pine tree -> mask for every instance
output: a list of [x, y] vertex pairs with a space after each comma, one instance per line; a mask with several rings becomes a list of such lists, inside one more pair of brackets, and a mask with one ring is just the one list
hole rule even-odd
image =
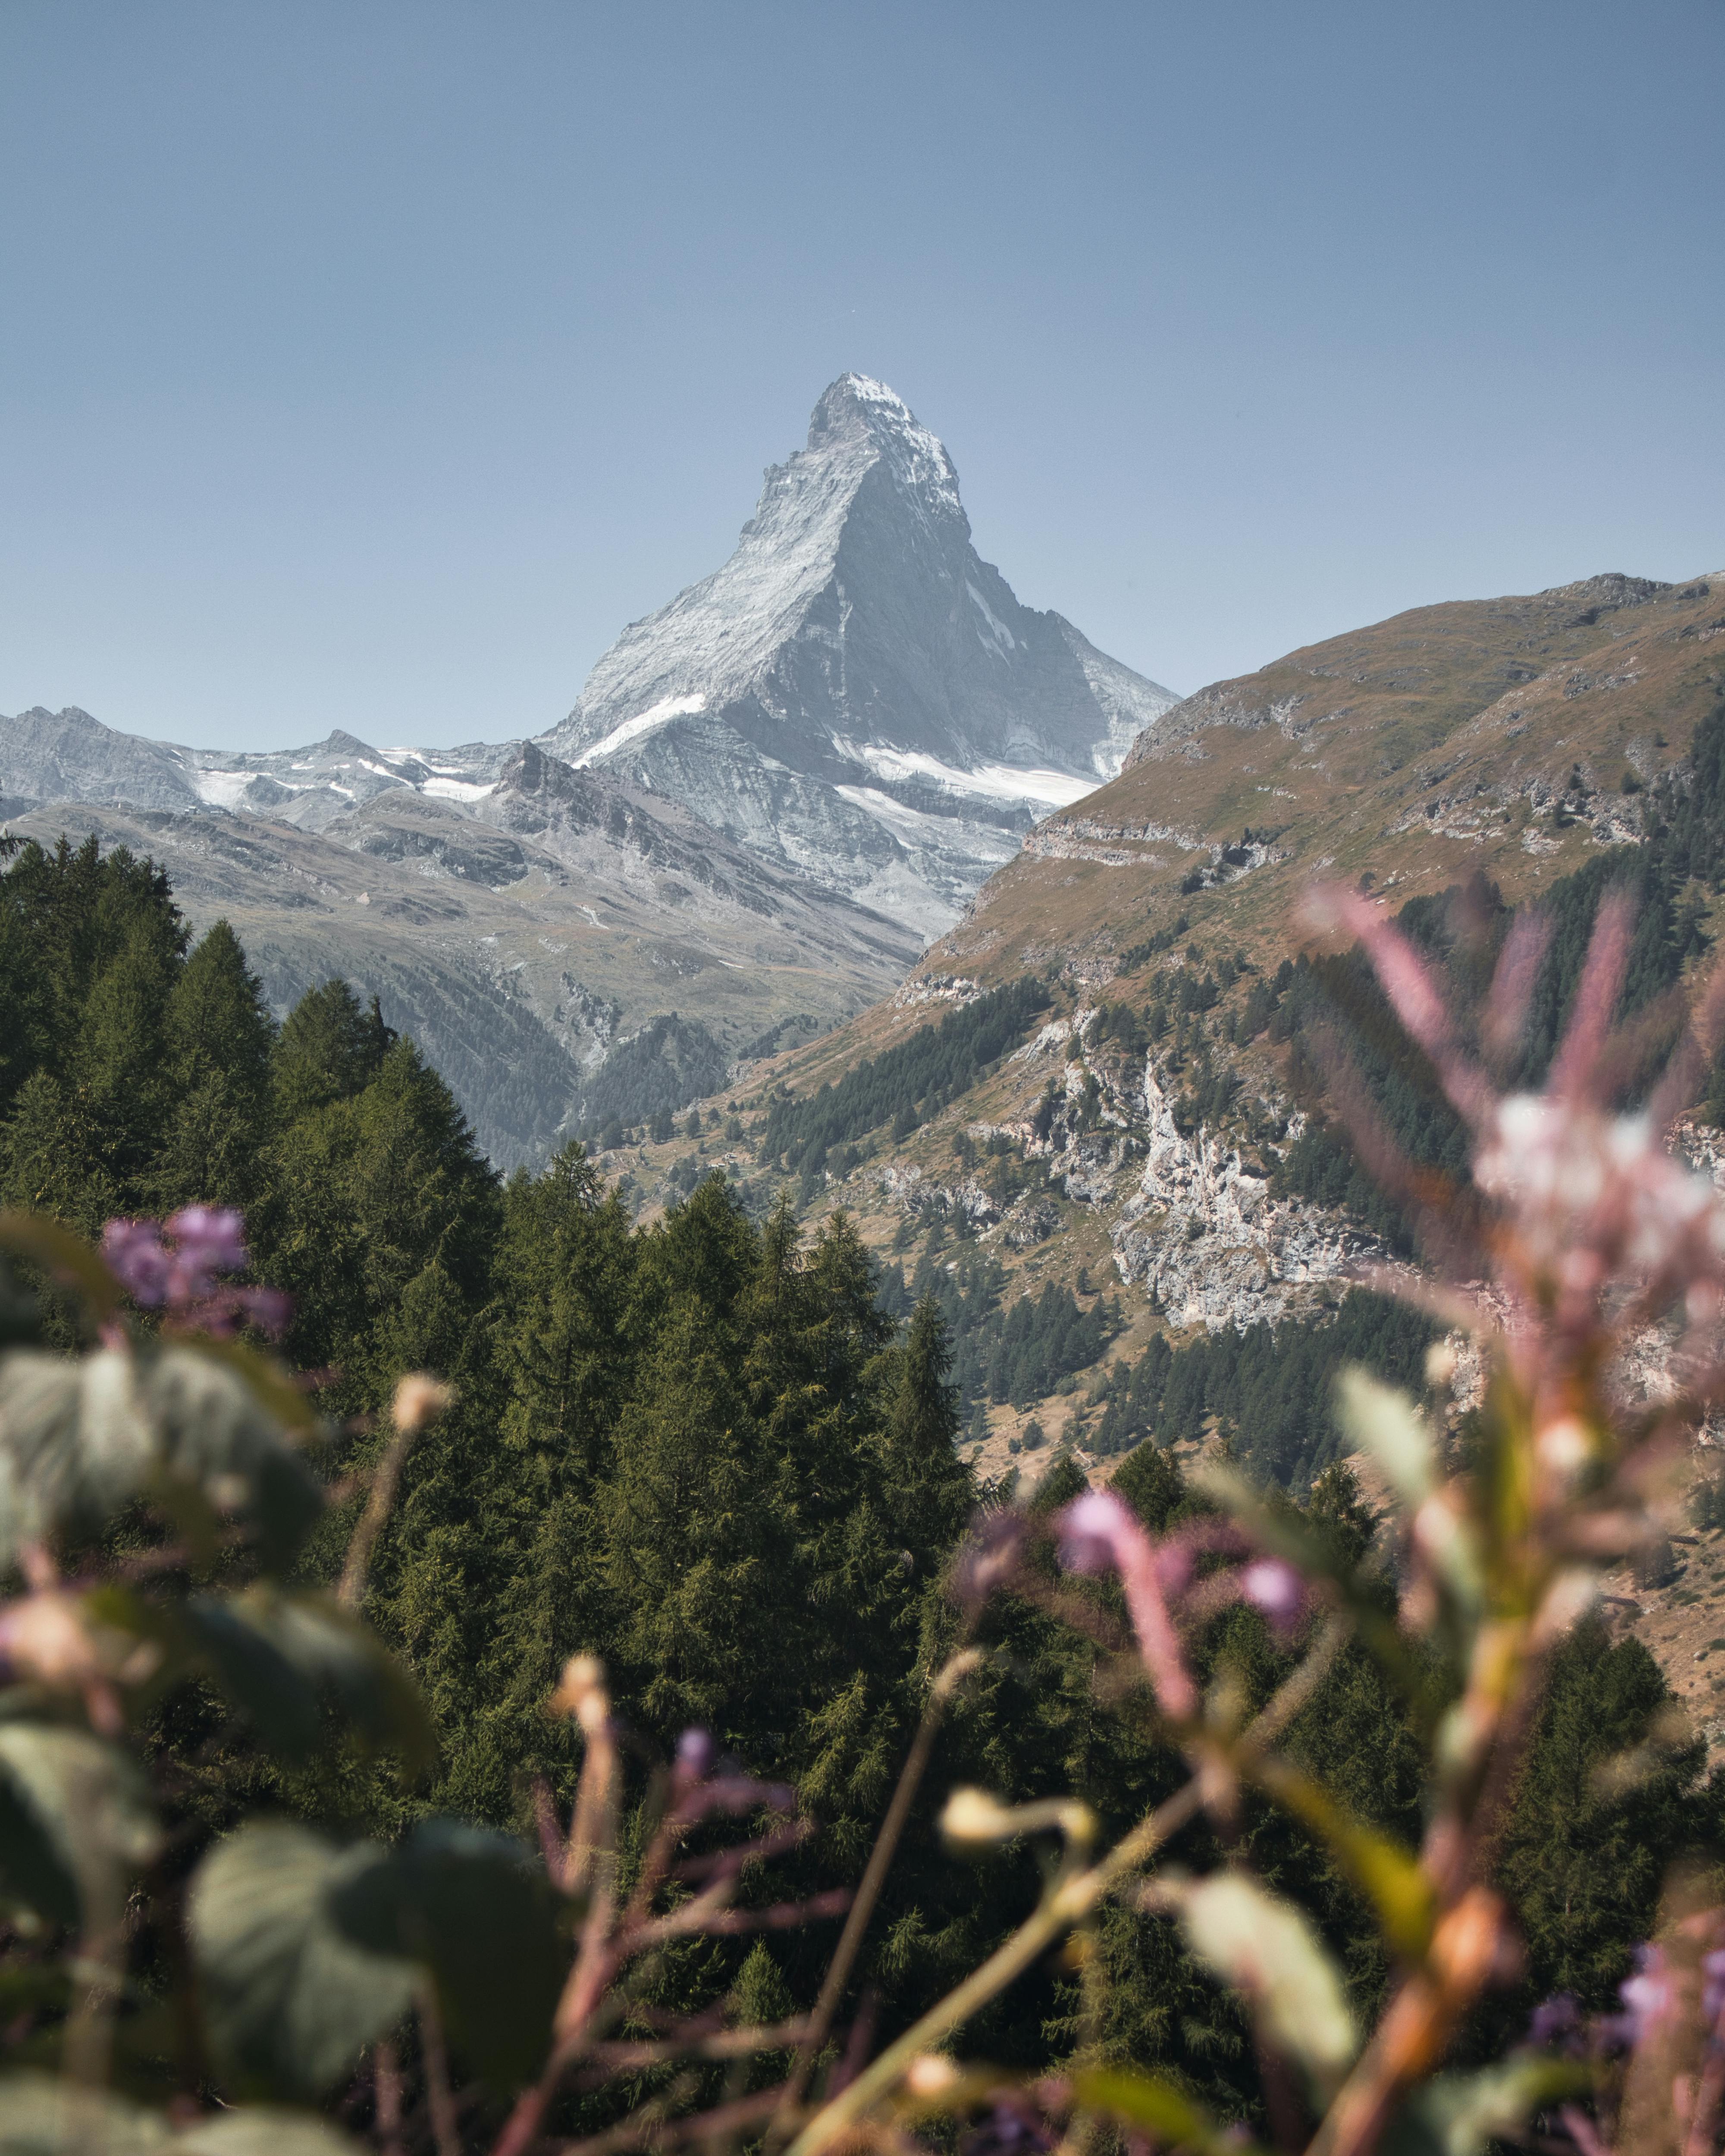
[[331, 979], [303, 996], [285, 1020], [274, 1052], [273, 1071], [280, 1113], [285, 1122], [336, 1101], [354, 1098], [377, 1075], [394, 1035], [384, 1026], [377, 998], [365, 1009], [346, 980]]
[[975, 1500], [972, 1477], [956, 1455], [960, 1422], [957, 1389], [949, 1383], [952, 1357], [944, 1318], [933, 1296], [925, 1296], [914, 1309], [900, 1359], [900, 1375], [882, 1441], [894, 1522], [911, 1548], [921, 1551], [925, 1565], [954, 1546]]
[[604, 1577], [618, 1610], [618, 1651], [641, 1709], [664, 1740], [688, 1722], [705, 1724], [755, 1765], [762, 1765], [763, 1725], [794, 1682], [759, 1621], [786, 1578], [788, 1552], [745, 1403], [723, 1364], [700, 1299], [680, 1293], [665, 1315], [636, 1395], [624, 1409], [617, 1430], [617, 1467], [601, 1498], [605, 1528]]
[[228, 921], [218, 920], [191, 952], [173, 985], [167, 1013], [167, 1032], [173, 1055], [176, 1083], [187, 1089], [218, 1073], [228, 1078], [237, 1099], [254, 1111], [261, 1106], [269, 1085], [270, 1059], [278, 1030], [269, 1010], [259, 978], [249, 969], [244, 952]]

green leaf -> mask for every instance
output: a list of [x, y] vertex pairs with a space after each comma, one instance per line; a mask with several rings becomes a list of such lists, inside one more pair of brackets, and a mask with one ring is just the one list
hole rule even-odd
[[1414, 1962], [1423, 1958], [1430, 1940], [1435, 1907], [1432, 1885], [1413, 1856], [1384, 1835], [1358, 1820], [1316, 1783], [1273, 1756], [1251, 1762], [1247, 1768], [1255, 1780], [1326, 1842], [1354, 1881], [1373, 1902], [1386, 1938], [1402, 1958]]
[[119, 1912], [126, 1878], [154, 1854], [161, 1837], [146, 1786], [134, 1763], [116, 1746], [79, 1729], [18, 1721], [0, 1722], [0, 1890], [54, 1922], [75, 1927], [86, 1914], [110, 1921]]
[[205, 1664], [227, 1697], [253, 1725], [268, 1748], [290, 1761], [300, 1762], [315, 1753], [325, 1732], [318, 1689], [239, 1603], [215, 1596], [197, 1596], [189, 1599], [180, 1614], [193, 1653]]
[[0, 1358], [0, 1563], [11, 1559], [23, 1542], [46, 1540], [58, 1527], [76, 1532], [98, 1530], [136, 1491], [151, 1473], [157, 1452], [154, 1435], [137, 1391], [134, 1361], [127, 1352], [110, 1348], [75, 1360], [37, 1349], [18, 1349]]
[[1375, 1378], [1361, 1368], [1348, 1365], [1339, 1373], [1336, 1383], [1337, 1418], [1343, 1433], [1357, 1450], [1367, 1452], [1377, 1461], [1406, 1511], [1414, 1512], [1432, 1493], [1435, 1480], [1435, 1455], [1431, 1432], [1409, 1396]]
[[277, 1359], [243, 1341], [212, 1338], [200, 1342], [198, 1352], [206, 1358], [225, 1365], [239, 1376], [269, 1414], [282, 1427], [305, 1438], [316, 1438], [322, 1427], [304, 1391], [295, 1384], [290, 1373]]
[[1182, 1922], [1194, 1953], [1221, 1982], [1245, 1994], [1259, 2017], [1267, 2041], [1303, 2066], [1319, 2093], [1332, 2094], [1358, 2050], [1358, 2036], [1339, 1974], [1312, 1927], [1300, 1910], [1237, 1871], [1224, 1868], [1178, 1892]]
[[184, 2131], [173, 2133], [163, 2116], [141, 2108], [106, 2090], [76, 2087], [59, 2076], [27, 2071], [0, 2076], [0, 2156], [362, 2156], [362, 2146], [329, 2123], [303, 2112], [260, 2106], [238, 2107], [203, 2119]]
[[[1436, 1489], [1436, 1455], [1430, 1430], [1406, 1394], [1381, 1383], [1358, 1368], [1348, 1368], [1337, 1378], [1337, 1415], [1344, 1433], [1378, 1462], [1408, 1513], [1417, 1512]], [[1421, 1540], [1426, 1558], [1463, 1609], [1478, 1609], [1485, 1592], [1484, 1567], [1476, 1532], [1468, 1520], [1440, 1505], [1427, 1509], [1421, 1523]]]
[[511, 1837], [444, 1820], [420, 1825], [388, 1861], [356, 1876], [333, 1897], [336, 1917], [352, 1938], [376, 1953], [408, 1956], [427, 1966], [434, 1980], [452, 2037], [474, 2071], [496, 2087], [516, 2087], [536, 2075], [550, 2047], [553, 2015], [567, 1973], [567, 1958], [557, 1932], [553, 1900], [540, 1866], [526, 1845]]
[[218, 2060], [239, 2086], [316, 2099], [352, 2069], [365, 2050], [400, 2021], [412, 2004], [416, 1972], [404, 1958], [369, 1952], [356, 1944], [336, 1919], [334, 1898], [388, 1856], [372, 1842], [339, 1847], [303, 1827], [283, 1823], [249, 1825], [216, 1845], [195, 1873], [188, 1900], [188, 1926], [211, 2045]]
[[438, 1738], [423, 1697], [411, 1676], [390, 1654], [370, 1627], [321, 1590], [285, 1591], [265, 1585], [255, 1588], [228, 1604], [231, 1614], [295, 1673], [318, 1705], [326, 1702], [343, 1718], [368, 1752], [395, 1751], [412, 1774], [429, 1771], [437, 1758]]
[[265, 2106], [248, 2106], [229, 2110], [205, 2120], [173, 2138], [170, 2156], [362, 2156], [362, 2146], [326, 2121], [301, 2112]]
[[1079, 2106], [1086, 2109], [1101, 2111], [1142, 2128], [1170, 2148], [1189, 2148], [1223, 2156], [1264, 2156], [1260, 2147], [1235, 2128], [1225, 2132], [1170, 2082], [1125, 2068], [1081, 2067], [1071, 2074], [1071, 2085]]
[[100, 1254], [82, 1239], [44, 1214], [9, 1210], [0, 1211], [0, 1246], [35, 1262], [55, 1278], [80, 1292], [92, 1315], [100, 1320], [118, 1308], [125, 1294], [121, 1284]]
[[285, 1443], [280, 1425], [239, 1370], [198, 1349], [176, 1345], [157, 1349], [103, 1348], [77, 1359], [24, 1348], [0, 1356], [0, 1563], [14, 1555], [22, 1542], [47, 1539], [55, 1530], [94, 1533], [151, 1482], [179, 1482], [218, 1509], [241, 1508], [250, 1516], [265, 1568], [279, 1571], [290, 1561], [324, 1507], [321, 1487], [305, 1461]]
[[324, 1508], [322, 1487], [303, 1459], [284, 1442], [280, 1419], [267, 1408], [245, 1375], [224, 1358], [187, 1347], [172, 1346], [140, 1359], [140, 1389], [146, 1410], [159, 1435], [162, 1463], [167, 1471], [201, 1487], [218, 1502], [238, 1502], [251, 1517], [262, 1563], [272, 1572], [286, 1567]]
[[1519, 2136], [1533, 2114], [1563, 2098], [1582, 2093], [1592, 2086], [1594, 2076], [1586, 2064], [1524, 2052], [1501, 2061], [1476, 2073], [1438, 2075], [1415, 2092], [1392, 2119], [1379, 2145], [1383, 2156], [1478, 2156], [1491, 2141]]
[[60, 2077], [31, 2071], [0, 2076], [0, 2156], [165, 2156], [173, 2146], [165, 2120], [103, 2090], [74, 2087]]

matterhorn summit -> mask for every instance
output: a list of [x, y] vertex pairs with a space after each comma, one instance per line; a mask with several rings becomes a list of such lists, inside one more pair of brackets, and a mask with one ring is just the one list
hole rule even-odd
[[850, 372], [824, 392], [812, 415], [806, 448], [768, 471], [756, 512], [725, 565], [624, 633], [594, 667], [569, 718], [542, 739], [553, 754], [677, 800], [737, 841], [932, 936], [942, 931], [1035, 819], [1112, 775], [1135, 737], [1176, 701], [1171, 693], [1099, 652], [1061, 615], [1024, 608], [999, 572], [976, 555], [952, 458], [891, 388]]

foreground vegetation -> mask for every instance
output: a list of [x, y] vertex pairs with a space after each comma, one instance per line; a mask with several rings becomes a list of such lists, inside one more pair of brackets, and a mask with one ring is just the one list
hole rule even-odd
[[[1375, 1353], [1411, 1391], [1448, 1383], [1425, 1320], [1363, 1299], [1288, 1361], [1256, 1336], [1149, 1353], [1105, 1405], [1123, 1461], [1106, 1499], [1062, 1460], [1022, 1507], [974, 1484], [954, 1454], [961, 1411], [938, 1296], [897, 1312], [842, 1215], [805, 1240], [788, 1205], [757, 1224], [715, 1178], [649, 1229], [634, 1225], [578, 1148], [500, 1185], [436, 1075], [339, 983], [313, 992], [278, 1029], [226, 930], [193, 947], [147, 864], [26, 850], [0, 885], [0, 966], [24, 1020], [3, 1048], [5, 1235], [36, 1301], [9, 1299], [0, 1376], [0, 1524], [16, 1594], [0, 1610], [0, 1884], [11, 1909], [0, 2146], [297, 2148], [272, 2098], [392, 2150], [700, 2138], [901, 2144], [930, 2116], [988, 2114], [1003, 2145], [1117, 2133], [1210, 2150], [1222, 2135], [1362, 2151], [1386, 2135], [1462, 2155], [1571, 2097], [1611, 2117], [1620, 2082], [1601, 2027], [1678, 1863], [1683, 1915], [1707, 1908], [1724, 1799], [1643, 1650], [1609, 1640], [1587, 1595], [1592, 1573], [1660, 1530], [1657, 1460], [1704, 1396], [1718, 1261], [1709, 1200], [1653, 1151], [1625, 1156], [1600, 1103], [1623, 935], [1610, 911], [1539, 1135], [1554, 1171], [1537, 1189], [1502, 1162], [1497, 1095], [1410, 987], [1418, 960], [1358, 916], [1481, 1172], [1472, 1194], [1409, 1184], [1397, 1199], [1437, 1256], [1461, 1234], [1527, 1318], [1507, 1341], [1468, 1310], [1499, 1373], [1463, 1462], [1447, 1462], [1408, 1399], [1354, 1385], [1345, 1445], [1376, 1452], [1404, 1521], [1374, 1521], [1315, 1399], [1342, 1353]], [[1621, 1337], [1604, 1321], [1640, 1269], [1647, 1320], [1689, 1310], [1693, 1394], [1643, 1414], [1606, 1380]], [[978, 1355], [976, 1383], [1012, 1394], [1015, 1356], [1065, 1357], [1077, 1307], [1047, 1297]], [[1256, 1477], [1183, 1475], [1167, 1443], [1219, 1420]], [[1573, 2058], [1518, 2048], [1536, 2006], [1562, 1993]], [[1618, 1169], [1592, 1208], [1569, 1195], [1614, 1143]], [[1627, 2035], [1675, 2044], [1676, 2009]]]

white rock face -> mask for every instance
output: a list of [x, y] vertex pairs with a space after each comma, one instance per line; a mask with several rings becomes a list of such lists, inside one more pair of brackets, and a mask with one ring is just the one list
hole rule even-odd
[[1175, 1323], [1218, 1326], [1278, 1320], [1288, 1307], [1290, 1286], [1339, 1278], [1353, 1265], [1379, 1252], [1372, 1240], [1322, 1208], [1273, 1201], [1266, 1180], [1245, 1170], [1240, 1152], [1202, 1128], [1191, 1139], [1183, 1136], [1147, 1058], [1144, 1085], [1147, 1155], [1139, 1187], [1111, 1233], [1122, 1278], [1142, 1283]]
[[932, 935], [948, 926], [986, 875], [1009, 858], [1033, 821], [1116, 773], [1131, 742], [1174, 702], [1173, 695], [1099, 652], [1062, 616], [1024, 608], [996, 569], [976, 555], [951, 457], [885, 384], [847, 373], [817, 403], [804, 449], [768, 471], [758, 506], [728, 562], [622, 635], [594, 667], [570, 716], [543, 740], [552, 752], [577, 765], [601, 765], [680, 801], [731, 837]]

